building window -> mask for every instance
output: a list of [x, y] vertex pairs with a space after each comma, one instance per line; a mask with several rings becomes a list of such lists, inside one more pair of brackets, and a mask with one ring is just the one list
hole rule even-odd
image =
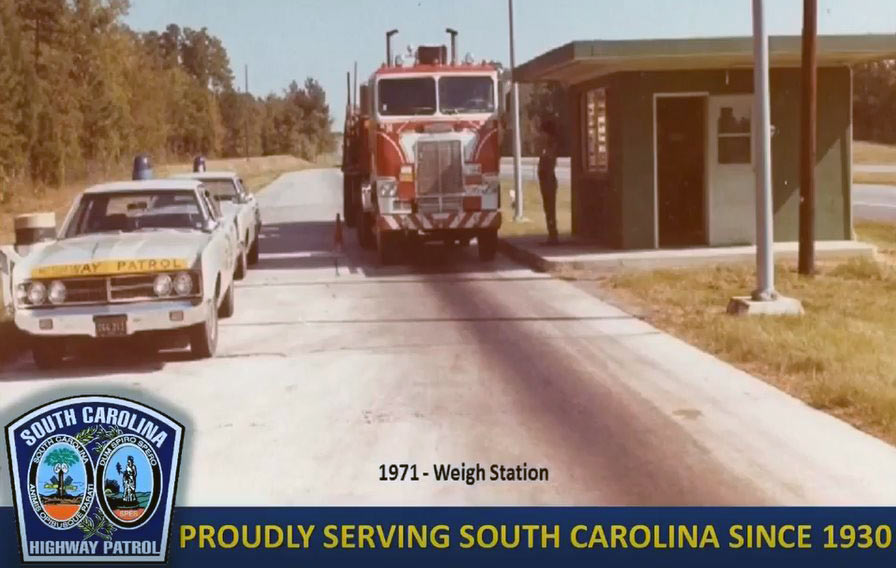
[[751, 117], [749, 107], [742, 109], [740, 113], [735, 113], [735, 109], [730, 106], [724, 106], [720, 108], [717, 124], [718, 164], [750, 164], [752, 147], [751, 138]]
[[606, 89], [600, 88], [587, 91], [583, 97], [584, 137], [585, 157], [584, 155], [585, 171], [605, 174], [608, 170], [607, 104]]

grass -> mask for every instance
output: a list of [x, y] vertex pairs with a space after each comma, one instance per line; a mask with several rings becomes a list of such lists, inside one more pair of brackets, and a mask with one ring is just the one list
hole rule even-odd
[[854, 141], [853, 148], [853, 161], [857, 164], [883, 164], [896, 163], [896, 146], [892, 145], [861, 141]]
[[[896, 443], [896, 353], [891, 344], [896, 332], [896, 268], [894, 264], [859, 258], [847, 262], [822, 264], [818, 275], [810, 280], [797, 275], [793, 266], [779, 265], [776, 270], [777, 288], [783, 294], [801, 299], [807, 315], [796, 318], [733, 317], [724, 313], [728, 298], [748, 292], [755, 285], [753, 265], [743, 265], [617, 274], [598, 284], [625, 305], [636, 307], [649, 322], [759, 377], [819, 409], [824, 410], [892, 443]], [[896, 249], [896, 226], [865, 222], [857, 227], [858, 236], [891, 251]]]
[[[515, 214], [510, 192], [513, 187], [513, 180], [502, 179], [501, 187], [502, 194], [501, 198], [503, 221], [500, 231], [501, 237], [542, 236], [547, 236], [543, 205], [538, 183], [533, 181], [523, 182], [523, 204], [525, 221], [516, 223], [513, 219]], [[571, 234], [571, 193], [569, 185], [561, 184], [558, 189], [557, 200], [557, 215], [558, 231], [562, 237]]]
[[891, 185], [896, 186], [896, 172], [866, 172], [854, 171], [853, 176], [853, 182], [857, 184]]

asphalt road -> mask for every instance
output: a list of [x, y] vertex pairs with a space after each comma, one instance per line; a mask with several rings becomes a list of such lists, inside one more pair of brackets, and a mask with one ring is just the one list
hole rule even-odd
[[[144, 401], [183, 420], [188, 426], [178, 501], [180, 505], [563, 504], [569, 505], [650, 504], [896, 504], [896, 452], [893, 448], [795, 400], [603, 302], [573, 283], [547, 278], [500, 258], [492, 264], [480, 264], [473, 249], [428, 248], [418, 266], [376, 268], [373, 254], [359, 249], [348, 232], [345, 254], [333, 253], [333, 219], [340, 208], [341, 180], [334, 170], [317, 170], [285, 175], [260, 195], [265, 225], [259, 265], [236, 289], [236, 317], [223, 321], [218, 357], [196, 362], [177, 352], [138, 360], [130, 349], [108, 354], [109, 361], [81, 361], [50, 376], [23, 360], [0, 372], [0, 424], [51, 398], [88, 393], [118, 394]], [[414, 463], [421, 473], [448, 462], [539, 466], [549, 468], [549, 481], [538, 483], [449, 483], [421, 477], [419, 482], [378, 482], [380, 464]], [[1, 472], [0, 505], [9, 505], [8, 475]]]

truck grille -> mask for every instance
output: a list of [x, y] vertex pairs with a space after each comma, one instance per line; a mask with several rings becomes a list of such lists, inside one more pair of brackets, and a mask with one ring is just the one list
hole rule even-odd
[[418, 212], [423, 213], [456, 212], [460, 210], [462, 205], [462, 196], [432, 196], [430, 197], [421, 197], [417, 199], [418, 208]]
[[421, 196], [463, 192], [463, 160], [461, 144], [459, 140], [425, 140], [416, 142], [416, 163], [417, 194]]

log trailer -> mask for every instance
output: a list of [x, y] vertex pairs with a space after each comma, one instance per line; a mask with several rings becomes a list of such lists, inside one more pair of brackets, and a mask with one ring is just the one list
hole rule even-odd
[[457, 59], [456, 31], [448, 29], [451, 39], [450, 57], [446, 45], [409, 48], [406, 56], [392, 56], [391, 39], [397, 30], [386, 33], [386, 61], [360, 89], [357, 104], [353, 101], [350, 83], [343, 143], [344, 217], [347, 225], [356, 227], [361, 247], [376, 248], [381, 264], [396, 263], [407, 244], [433, 240], [453, 244], [466, 244], [476, 238], [480, 260], [494, 259], [500, 222], [498, 68], [485, 62], [475, 63], [468, 54], [461, 63]]

